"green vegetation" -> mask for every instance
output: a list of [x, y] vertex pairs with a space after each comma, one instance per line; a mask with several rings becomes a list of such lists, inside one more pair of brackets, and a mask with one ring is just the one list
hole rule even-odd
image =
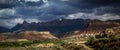
[[49, 43], [60, 44], [65, 43], [61, 40], [34, 40], [32, 41], [27, 41], [15, 42], [0, 42], [0, 47], [24, 47], [29, 46], [33, 44], [38, 44], [39, 43], [44, 44]]
[[17, 47], [21, 46], [22, 47], [29, 46], [34, 43], [30, 41], [26, 41], [28, 42], [0, 42], [0, 47]]
[[90, 37], [88, 40], [87, 45], [91, 46], [92, 47], [96, 50], [120, 50], [120, 38], [118, 38], [114, 36], [110, 36], [109, 38], [105, 38], [95, 39], [94, 37]]
[[33, 43], [39, 43], [44, 44], [49, 43], [60, 44], [64, 43], [64, 41], [60, 40], [34, 40]]
[[89, 36], [87, 42], [88, 45], [92, 45], [93, 41], [97, 40], [96, 39], [95, 37], [91, 36]]
[[62, 47], [69, 50], [86, 50], [88, 49], [83, 47], [83, 46], [72, 43], [64, 43], [60, 45], [62, 46]]

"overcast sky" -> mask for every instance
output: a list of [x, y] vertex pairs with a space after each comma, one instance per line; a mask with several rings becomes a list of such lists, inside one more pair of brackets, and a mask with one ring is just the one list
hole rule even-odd
[[120, 19], [120, 0], [0, 0], [0, 26], [10, 28], [14, 27], [17, 23], [21, 23], [25, 20], [30, 23], [32, 22], [36, 22], [49, 21], [62, 18], [69, 19], [76, 19], [80, 18], [85, 19], [94, 19], [105, 20], [109, 20]]

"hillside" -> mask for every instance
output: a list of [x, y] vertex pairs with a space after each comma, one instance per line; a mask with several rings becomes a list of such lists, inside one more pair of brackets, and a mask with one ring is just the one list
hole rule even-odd
[[0, 34], [0, 40], [9, 40], [7, 41], [11, 40], [12, 41], [21, 39], [34, 40], [54, 40], [58, 39], [58, 38], [54, 36], [49, 32], [45, 31], [41, 32], [35, 31], [22, 31], [24, 32], [16, 33], [4, 33]]
[[114, 34], [118, 36], [120, 36], [119, 32], [120, 30], [120, 23], [116, 22], [106, 21], [91, 21], [89, 24], [89, 25], [86, 29], [82, 30], [78, 30], [69, 32], [67, 33], [63, 36], [64, 38], [63, 37], [64, 40], [73, 41], [83, 41], [88, 40], [86, 39], [90, 36], [94, 36], [95, 38], [95, 36], [100, 37], [104, 37], [108, 36], [112, 33], [113, 33], [112, 36]]
[[46, 32], [42, 32], [32, 31], [23, 31], [25, 32], [20, 32], [18, 35], [18, 39], [22, 39], [35, 40], [49, 40], [49, 39], [53, 40], [58, 39], [56, 37], [51, 34], [49, 33], [51, 32], [44, 31]]

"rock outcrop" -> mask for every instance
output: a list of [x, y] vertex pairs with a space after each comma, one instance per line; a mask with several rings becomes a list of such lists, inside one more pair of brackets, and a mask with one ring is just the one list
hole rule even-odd
[[21, 32], [17, 35], [19, 35], [18, 38], [18, 39], [22, 39], [35, 40], [45, 40], [49, 39], [53, 40], [58, 39], [56, 37], [51, 34], [50, 33], [50, 32], [45, 31], [41, 32], [33, 31], [23, 31], [25, 32]]
[[24, 32], [16, 33], [4, 33], [0, 34], [0, 40], [6, 40], [10, 41], [8, 40], [12, 41], [16, 41], [19, 40], [17, 41], [21, 40], [20, 41], [24, 39], [29, 40], [54, 40], [59, 39], [57, 37], [53, 36], [50, 32], [44, 31], [40, 32], [36, 31], [22, 31]]

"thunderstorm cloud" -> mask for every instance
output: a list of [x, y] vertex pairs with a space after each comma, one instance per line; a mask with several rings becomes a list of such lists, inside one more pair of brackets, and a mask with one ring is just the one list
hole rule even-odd
[[79, 19], [77, 18], [86, 19], [94, 19], [105, 20], [109, 20], [120, 19], [120, 0], [0, 0], [0, 26], [10, 28], [14, 27], [16, 24], [21, 23], [25, 20], [30, 23], [33, 22], [42, 22], [42, 21], [44, 22], [53, 20], [62, 18], [69, 19]]

